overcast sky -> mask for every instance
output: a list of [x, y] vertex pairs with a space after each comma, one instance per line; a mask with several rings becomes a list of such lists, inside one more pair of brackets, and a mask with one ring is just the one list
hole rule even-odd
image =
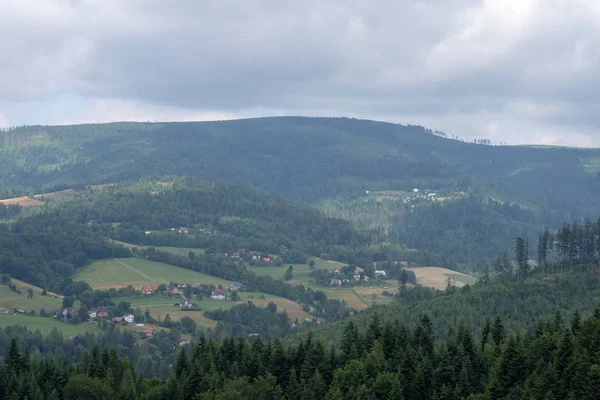
[[182, 1], [147, 0], [1, 0], [0, 5], [0, 126], [120, 121], [208, 120], [277, 115], [346, 116], [420, 125], [466, 138], [488, 138], [496, 142], [600, 146], [600, 1], [594, 0], [464, 0], [366, 1], [294, 0]]

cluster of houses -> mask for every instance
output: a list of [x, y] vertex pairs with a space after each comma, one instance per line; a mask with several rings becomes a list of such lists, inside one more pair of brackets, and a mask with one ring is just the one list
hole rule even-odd
[[[330, 286], [342, 286], [343, 284], [356, 283], [361, 281], [361, 280], [366, 282], [370, 279], [368, 275], [363, 274], [364, 270], [362, 268], [356, 267], [354, 271], [354, 274], [352, 279], [336, 277], [340, 274], [340, 270], [330, 270], [329, 273], [335, 277], [330, 279]], [[382, 270], [374, 270], [375, 278], [385, 278], [387, 275], [386, 271]]]
[[[88, 311], [88, 318], [91, 320], [103, 320], [111, 322], [117, 324], [132, 324], [135, 322], [135, 318], [133, 314], [128, 313], [121, 316], [114, 317], [111, 319], [109, 313], [101, 309], [96, 309]], [[55, 316], [59, 316], [63, 318], [70, 318], [77, 314], [77, 309], [70, 307], [60, 309]]]
[[294, 329], [295, 328], [299, 325], [306, 324], [313, 324], [320, 325], [326, 322], [326, 320], [322, 318], [313, 317], [311, 318], [306, 318], [302, 320], [300, 320], [297, 325], [296, 322], [290, 322], [289, 325], [290, 329]]

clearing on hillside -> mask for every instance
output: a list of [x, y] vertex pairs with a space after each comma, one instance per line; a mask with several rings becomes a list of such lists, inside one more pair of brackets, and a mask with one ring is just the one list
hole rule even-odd
[[130, 285], [137, 289], [141, 289], [142, 286], [149, 285], [157, 285], [161, 283], [169, 284], [169, 282], [210, 284], [217, 286], [219, 285], [228, 286], [231, 282], [220, 278], [193, 271], [163, 263], [150, 261], [139, 258], [122, 258], [120, 259], [113, 259], [96, 261], [79, 271], [73, 278], [75, 281], [82, 280], [88, 283], [94, 289], [105, 289], [126, 287]]
[[0, 326], [6, 326], [19, 325], [27, 327], [27, 329], [31, 331], [40, 330], [43, 335], [48, 335], [55, 328], [65, 336], [72, 336], [84, 334], [87, 332], [99, 333], [100, 329], [94, 324], [71, 324], [60, 322], [55, 319], [42, 317], [21, 315], [5, 314], [0, 315]]
[[1, 203], [7, 206], [9, 205], [13, 205], [17, 204], [24, 208], [28, 207], [32, 207], [43, 206], [45, 203], [39, 199], [27, 197], [28, 196], [24, 196], [22, 197], [12, 198], [10, 199], [0, 200], [0, 204]]
[[414, 272], [416, 277], [417, 283], [423, 286], [443, 290], [446, 288], [447, 280], [449, 278], [453, 279], [456, 287], [461, 287], [466, 285], [475, 283], [477, 279], [472, 276], [448, 269], [439, 267], [415, 267], [406, 269]]
[[62, 301], [60, 298], [52, 296], [43, 296], [35, 291], [32, 298], [27, 297], [27, 289], [21, 288], [22, 293], [20, 294], [13, 291], [7, 286], [3, 285], [0, 285], [0, 313], [12, 313], [14, 309], [24, 309], [26, 312], [35, 311], [37, 315], [43, 307], [47, 313], [51, 313], [62, 307]]

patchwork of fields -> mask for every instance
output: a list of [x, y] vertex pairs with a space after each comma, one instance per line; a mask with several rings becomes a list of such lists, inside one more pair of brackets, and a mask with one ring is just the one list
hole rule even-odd
[[270, 301], [277, 305], [278, 312], [282, 312], [285, 310], [291, 320], [298, 318], [299, 320], [311, 317], [309, 314], [303, 311], [300, 305], [290, 300], [277, 296], [255, 292], [239, 292], [240, 301], [233, 302], [229, 299], [221, 300], [216, 300], [209, 298], [205, 298], [201, 300], [192, 300], [201, 309], [198, 311], [185, 311], [174, 305], [180, 300], [177, 298], [169, 298], [162, 296], [143, 296], [134, 298], [124, 299], [130, 303], [132, 308], [139, 308], [143, 311], [148, 309], [152, 317], [159, 321], [163, 320], [167, 314], [174, 320], [178, 320], [184, 316], [188, 316], [198, 323], [208, 327], [215, 327], [218, 322], [207, 318], [203, 315], [205, 311], [230, 308], [236, 305], [251, 301], [258, 306], [263, 308], [267, 306]]

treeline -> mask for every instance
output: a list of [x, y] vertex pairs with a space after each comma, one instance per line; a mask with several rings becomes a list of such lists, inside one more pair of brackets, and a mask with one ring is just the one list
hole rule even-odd
[[[147, 378], [156, 377], [167, 378], [171, 371], [171, 365], [175, 362], [177, 345], [181, 340], [181, 335], [175, 331], [159, 330], [150, 338], [141, 340], [138, 333], [109, 324], [100, 332], [95, 334], [90, 332], [71, 337], [64, 335], [55, 328], [49, 331], [42, 332], [38, 329], [33, 331], [19, 325], [7, 326], [0, 327], [0, 355], [5, 361], [8, 357], [12, 340], [16, 340], [22, 352], [26, 354], [33, 360], [50, 360], [67, 365], [72, 365], [82, 362], [87, 353], [91, 352], [94, 347], [98, 346], [105, 359], [109, 353], [115, 353], [118, 360], [126, 356], [134, 368], [138, 376]], [[9, 398], [0, 394], [1, 399]]]
[[[122, 247], [108, 243], [103, 237], [88, 230], [82, 225], [67, 222], [64, 215], [57, 213], [45, 213], [16, 221], [10, 226], [0, 224], [0, 273], [6, 273], [13, 277], [54, 292], [60, 292], [63, 280], [71, 277], [77, 269], [87, 264], [92, 260], [115, 257], [126, 257], [131, 255], [130, 251]], [[56, 222], [63, 220], [62, 224]]]
[[316, 209], [251, 190], [220, 183], [207, 183], [191, 178], [174, 178], [170, 184], [149, 189], [142, 184], [149, 181], [105, 187], [100, 193], [71, 205], [68, 210], [74, 221], [85, 223], [92, 220], [102, 223], [120, 223], [124, 230], [140, 232], [143, 236], [145, 230], [156, 231], [182, 227], [196, 228], [218, 233], [218, 239], [205, 235], [195, 235], [195, 247], [221, 246], [221, 252], [234, 252], [241, 248], [278, 252], [280, 244], [314, 255], [326, 252], [329, 247], [339, 245], [352, 248], [372, 243], [373, 238], [357, 230], [349, 222], [326, 217]]
[[393, 241], [406, 244], [407, 247], [422, 249], [438, 255], [442, 266], [455, 268], [461, 266], [471, 269], [478, 263], [484, 260], [491, 262], [494, 255], [513, 249], [515, 238], [519, 236], [531, 236], [537, 233], [538, 229], [532, 212], [513, 204], [484, 201], [475, 195], [450, 201], [436, 202], [426, 202], [411, 208], [402, 208], [390, 218], [390, 237]]
[[0, 219], [9, 219], [14, 217], [20, 213], [22, 209], [18, 204], [12, 204], [6, 205], [2, 203], [0, 203]]
[[397, 320], [383, 323], [374, 317], [366, 329], [359, 329], [351, 322], [344, 325], [340, 350], [308, 335], [299, 345], [286, 346], [279, 341], [267, 341], [258, 336], [252, 340], [228, 338], [218, 341], [201, 337], [193, 347], [184, 347], [174, 362], [169, 379], [142, 378], [127, 358], [119, 358], [115, 350], [104, 350], [94, 347], [83, 355], [81, 362], [72, 366], [47, 359], [36, 359], [19, 349], [17, 341], [13, 339], [0, 367], [0, 397], [8, 399], [146, 399], [150, 400], [235, 399], [374, 399], [403, 399], [407, 400], [462, 399], [486, 400], [499, 399], [569, 399], [594, 400], [600, 389], [600, 307], [590, 317], [583, 319], [577, 314], [568, 322], [558, 313], [553, 318], [537, 320], [535, 330], [522, 334], [507, 331], [501, 318], [487, 319], [480, 335], [474, 336], [466, 324], [448, 330], [444, 339], [437, 344], [434, 338], [431, 319], [425, 314], [412, 328]]

